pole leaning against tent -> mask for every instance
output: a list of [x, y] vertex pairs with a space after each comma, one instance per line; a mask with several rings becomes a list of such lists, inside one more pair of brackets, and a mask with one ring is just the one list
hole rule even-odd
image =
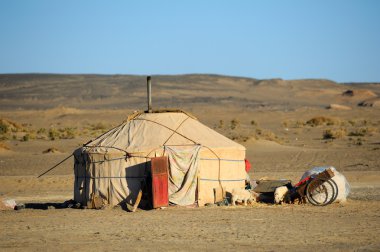
[[41, 174], [36, 178], [39, 178], [46, 174], [61, 164], [71, 157], [73, 154], [71, 154], [71, 155], [67, 157], [52, 167]]

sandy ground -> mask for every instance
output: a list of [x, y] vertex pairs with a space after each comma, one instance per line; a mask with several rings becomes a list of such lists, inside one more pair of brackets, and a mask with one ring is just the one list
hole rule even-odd
[[304, 251], [305, 249], [329, 251], [378, 251], [380, 247], [378, 238], [380, 214], [376, 210], [379, 206], [378, 202], [366, 201], [351, 201], [347, 206], [332, 206], [321, 208], [309, 206], [276, 206], [258, 205], [246, 207], [224, 207], [193, 209], [169, 209], [128, 213], [121, 210], [75, 210], [71, 209], [59, 210], [26, 210], [15, 213], [11, 212], [3, 212], [0, 220], [2, 227], [0, 240], [2, 249], [59, 250], [67, 251], [80, 248], [82, 250], [186, 250], [235, 250], [250, 251], [254, 250], [285, 251]]
[[[380, 109], [373, 107], [356, 107], [357, 102], [380, 94], [380, 85], [375, 84], [359, 86], [361, 91], [351, 97], [341, 95], [346, 89], [359, 89], [355, 86], [347, 86], [325, 81], [291, 81], [273, 80], [263, 81], [240, 78], [186, 76], [173, 79], [162, 77], [157, 89], [158, 103], [165, 106], [165, 98], [169, 105], [180, 107], [191, 112], [208, 126], [241, 143], [247, 148], [247, 156], [253, 165], [252, 178], [257, 179], [264, 176], [277, 179], [284, 178], [297, 182], [305, 171], [315, 166], [333, 165], [346, 176], [351, 185], [352, 190], [347, 203], [343, 205], [335, 204], [324, 207], [317, 207], [309, 205], [280, 205], [254, 204], [250, 206], [188, 208], [172, 207], [164, 209], [131, 213], [118, 209], [95, 210], [57, 209], [42, 210], [36, 209], [26, 209], [18, 211], [0, 210], [0, 251], [27, 250], [111, 250], [186, 250], [301, 251], [308, 249], [319, 251], [380, 251]], [[124, 97], [117, 94], [125, 91], [122, 77], [102, 77], [52, 76], [39, 79], [35, 76], [27, 76], [11, 81], [0, 75], [0, 119], [5, 118], [20, 125], [19, 129], [3, 134], [0, 149], [0, 197], [14, 199], [19, 203], [40, 204], [45, 207], [71, 199], [73, 185], [72, 160], [67, 161], [47, 175], [37, 180], [36, 176], [71, 154], [73, 150], [107, 129], [120, 123], [135, 109], [135, 105], [144, 94], [145, 89], [140, 90], [134, 83], [142, 78], [128, 80], [134, 99], [126, 99], [127, 105], [121, 108]], [[50, 139], [48, 133], [37, 133], [53, 128], [66, 135], [68, 127], [72, 128], [72, 135]], [[331, 123], [311, 126], [306, 123], [309, 119], [321, 116], [334, 119]], [[330, 110], [324, 109], [330, 102], [349, 106], [351, 110]], [[342, 136], [335, 139], [323, 139], [325, 130], [344, 132]], [[82, 89], [76, 93], [62, 88], [64, 81], [77, 87], [83, 80]], [[177, 89], [184, 99], [173, 98], [173, 84], [176, 80], [183, 88]], [[112, 86], [110, 93], [101, 91], [103, 81]], [[39, 85], [46, 85], [57, 92], [45, 91]], [[233, 120], [238, 125], [235, 129], [230, 128]], [[49, 148], [55, 149], [52, 153], [42, 153]], [[86, 82], [88, 78], [96, 84], [91, 85]], [[62, 103], [66, 96], [68, 103]]]
[[[307, 248], [319, 251], [378, 251], [380, 247], [379, 235], [380, 229], [380, 195], [379, 172], [368, 172], [352, 184], [352, 193], [346, 205], [335, 204], [324, 207], [316, 207], [309, 205], [269, 205], [256, 203], [250, 206], [189, 208], [176, 207], [159, 210], [142, 211], [131, 213], [118, 209], [96, 210], [58, 209], [41, 210], [29, 209], [17, 211], [2, 211], [0, 215], [0, 249], [5, 250], [53, 250], [57, 248], [64, 251], [80, 248], [84, 250], [190, 250], [235, 250], [250, 251], [255, 250], [274, 251], [303, 251]], [[56, 175], [39, 179], [23, 176], [1, 177], [1, 192], [19, 183], [18, 192], [10, 192], [18, 202], [38, 203], [55, 202], [62, 202], [70, 197], [73, 177], [69, 175]], [[360, 176], [358, 172], [348, 172], [348, 179]], [[366, 180], [370, 181], [376, 177], [376, 181], [362, 182]]]

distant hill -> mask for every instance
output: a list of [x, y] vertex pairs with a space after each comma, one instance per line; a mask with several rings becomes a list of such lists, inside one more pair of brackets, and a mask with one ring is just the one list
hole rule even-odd
[[[262, 80], [250, 78], [235, 77], [216, 75], [194, 74], [186, 75], [164, 75], [152, 76], [153, 105], [155, 108], [162, 107], [180, 107], [184, 108], [203, 104], [221, 106], [263, 107], [273, 108], [285, 105], [290, 108], [302, 106], [325, 106], [340, 97], [341, 93], [350, 88], [368, 89], [379, 95], [380, 85], [376, 84], [339, 84], [334, 81], [313, 79], [301, 80], [288, 80], [276, 79]], [[146, 76], [130, 75], [104, 75], [88, 74], [84, 75], [48, 74], [0, 74], [0, 108], [5, 109], [43, 109], [61, 106], [77, 108], [104, 108], [111, 109], [116, 108], [145, 109], [146, 99]]]

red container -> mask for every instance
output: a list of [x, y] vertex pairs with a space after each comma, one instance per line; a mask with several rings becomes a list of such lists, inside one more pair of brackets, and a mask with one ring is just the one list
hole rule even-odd
[[164, 156], [165, 157], [160, 157], [152, 158], [151, 161], [152, 186], [152, 194], [153, 208], [156, 208], [168, 206], [169, 201], [168, 196], [168, 168], [169, 164], [168, 162], [168, 158]]

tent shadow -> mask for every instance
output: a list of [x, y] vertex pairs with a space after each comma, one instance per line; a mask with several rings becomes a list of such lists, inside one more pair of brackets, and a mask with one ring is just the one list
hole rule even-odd
[[125, 168], [125, 173], [129, 192], [130, 192], [128, 196], [122, 201], [119, 204], [123, 210], [128, 210], [127, 204], [133, 206], [136, 202], [139, 191], [142, 190], [142, 197], [140, 202], [138, 208], [146, 210], [150, 210], [152, 209], [151, 174], [151, 161], [141, 163]]
[[61, 209], [72, 208], [74, 207], [70, 207], [69, 202], [71, 201], [66, 201], [62, 203], [25, 203], [20, 205], [16, 205], [15, 210], [28, 209], [42, 210], [55, 209]]

